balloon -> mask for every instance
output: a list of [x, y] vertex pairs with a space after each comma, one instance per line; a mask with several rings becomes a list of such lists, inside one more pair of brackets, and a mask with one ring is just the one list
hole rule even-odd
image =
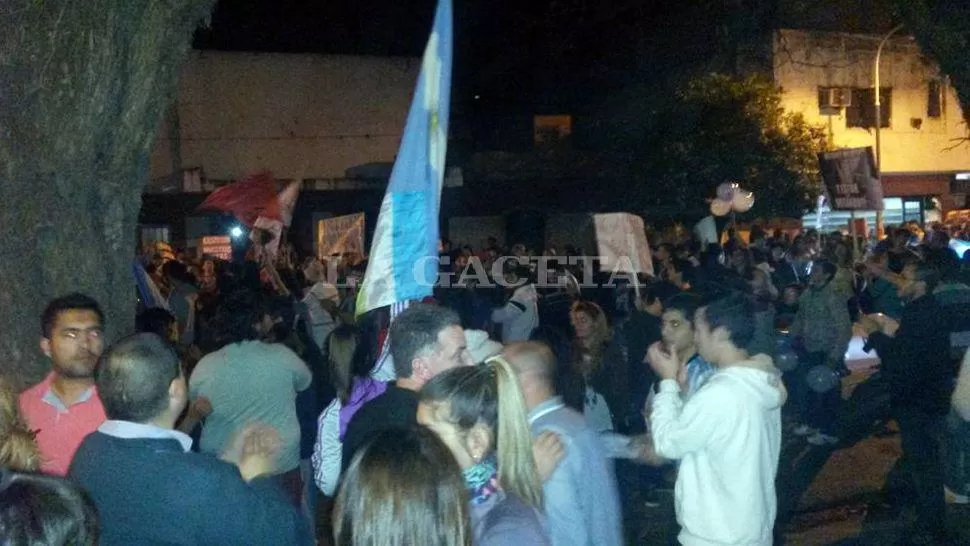
[[732, 206], [735, 211], [742, 213], [749, 211], [753, 207], [754, 201], [754, 196], [752, 192], [738, 189], [734, 194], [732, 202]]
[[735, 193], [739, 188], [739, 184], [735, 183], [726, 182], [718, 185], [716, 192], [718, 199], [729, 203], [733, 200]]
[[783, 372], [787, 372], [795, 370], [798, 366], [799, 363], [797, 354], [789, 349], [785, 349], [778, 352], [775, 359], [775, 364], [778, 369]]
[[828, 367], [823, 365], [819, 365], [810, 369], [806, 376], [806, 380], [810, 388], [817, 393], [825, 393], [830, 391], [840, 385], [841, 381], [839, 375], [835, 371]]
[[714, 216], [725, 216], [730, 212], [731, 208], [731, 202], [719, 199], [715, 199], [711, 204], [710, 208], [711, 212]]

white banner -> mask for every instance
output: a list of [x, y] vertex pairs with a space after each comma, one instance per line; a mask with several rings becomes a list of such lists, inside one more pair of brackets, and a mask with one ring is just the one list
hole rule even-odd
[[605, 271], [618, 271], [630, 273], [644, 273], [652, 276], [654, 272], [651, 253], [646, 237], [643, 219], [638, 216], [627, 213], [593, 214], [598, 254], [602, 259], [601, 268]]
[[365, 215], [361, 213], [349, 215], [320, 220], [317, 227], [317, 253], [319, 259], [324, 260], [335, 254], [342, 254], [352, 252], [364, 256]]

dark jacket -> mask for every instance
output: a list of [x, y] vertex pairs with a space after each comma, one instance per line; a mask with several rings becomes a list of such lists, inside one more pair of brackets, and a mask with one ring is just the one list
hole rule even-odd
[[870, 335], [868, 344], [875, 349], [882, 362], [881, 366], [890, 385], [891, 403], [894, 408], [914, 409], [933, 415], [946, 415], [949, 411], [955, 376], [950, 356], [950, 342], [948, 329], [940, 323], [942, 308], [934, 295], [926, 295], [911, 302], [904, 307], [899, 327], [894, 338], [877, 331]]
[[632, 403], [632, 394], [627, 358], [626, 343], [619, 331], [615, 331], [610, 341], [602, 349], [600, 365], [587, 377], [583, 376], [577, 359], [582, 359], [582, 353], [575, 341], [572, 352], [572, 362], [568, 369], [562, 371], [557, 383], [566, 405], [581, 413], [585, 411], [586, 386], [601, 394], [609, 408], [615, 430], [626, 434], [641, 413]]
[[357, 451], [379, 432], [394, 428], [407, 428], [417, 426], [418, 393], [397, 387], [395, 383], [389, 383], [385, 392], [381, 395], [368, 402], [357, 411], [349, 423], [343, 440], [342, 463], [342, 470], [346, 470]]
[[122, 439], [95, 431], [84, 439], [73, 460], [68, 474], [90, 494], [100, 514], [102, 532], [99, 544], [103, 546], [200, 544], [251, 545], [313, 544], [307, 522], [271, 481], [258, 479], [246, 484], [234, 465], [207, 455], [184, 452], [180, 443], [174, 439]]
[[627, 345], [627, 356], [631, 402], [634, 408], [642, 408], [649, 394], [650, 387], [657, 381], [656, 375], [644, 361], [647, 351], [652, 344], [661, 340], [661, 319], [646, 312], [634, 311], [625, 326]]

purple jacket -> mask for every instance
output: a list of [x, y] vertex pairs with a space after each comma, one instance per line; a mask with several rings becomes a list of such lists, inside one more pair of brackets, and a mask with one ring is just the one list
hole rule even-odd
[[515, 496], [500, 491], [481, 504], [469, 506], [474, 546], [549, 546], [549, 540], [543, 519], [537, 511]]
[[339, 437], [341, 442], [343, 442], [347, 427], [350, 421], [359, 408], [369, 401], [379, 396], [384, 393], [387, 387], [387, 383], [368, 377], [357, 377], [354, 380], [347, 403], [342, 406], [339, 412]]

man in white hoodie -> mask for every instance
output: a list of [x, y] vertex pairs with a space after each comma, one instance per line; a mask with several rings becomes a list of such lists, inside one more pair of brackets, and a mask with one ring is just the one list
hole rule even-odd
[[775, 479], [779, 459], [781, 435], [781, 409], [787, 394], [772, 360], [763, 354], [750, 358], [744, 349], [754, 334], [754, 303], [744, 295], [733, 295], [700, 308], [695, 315], [695, 342], [701, 357], [716, 367], [718, 371], [685, 403], [677, 379], [681, 366], [680, 355], [665, 352], [663, 346], [656, 344], [648, 351], [651, 365], [661, 379], [660, 390], [654, 401], [651, 422], [655, 451], [662, 457], [681, 460], [675, 491], [675, 504], [678, 522], [682, 529], [678, 540], [685, 546], [741, 545], [750, 546], [771, 546], [777, 506]]

